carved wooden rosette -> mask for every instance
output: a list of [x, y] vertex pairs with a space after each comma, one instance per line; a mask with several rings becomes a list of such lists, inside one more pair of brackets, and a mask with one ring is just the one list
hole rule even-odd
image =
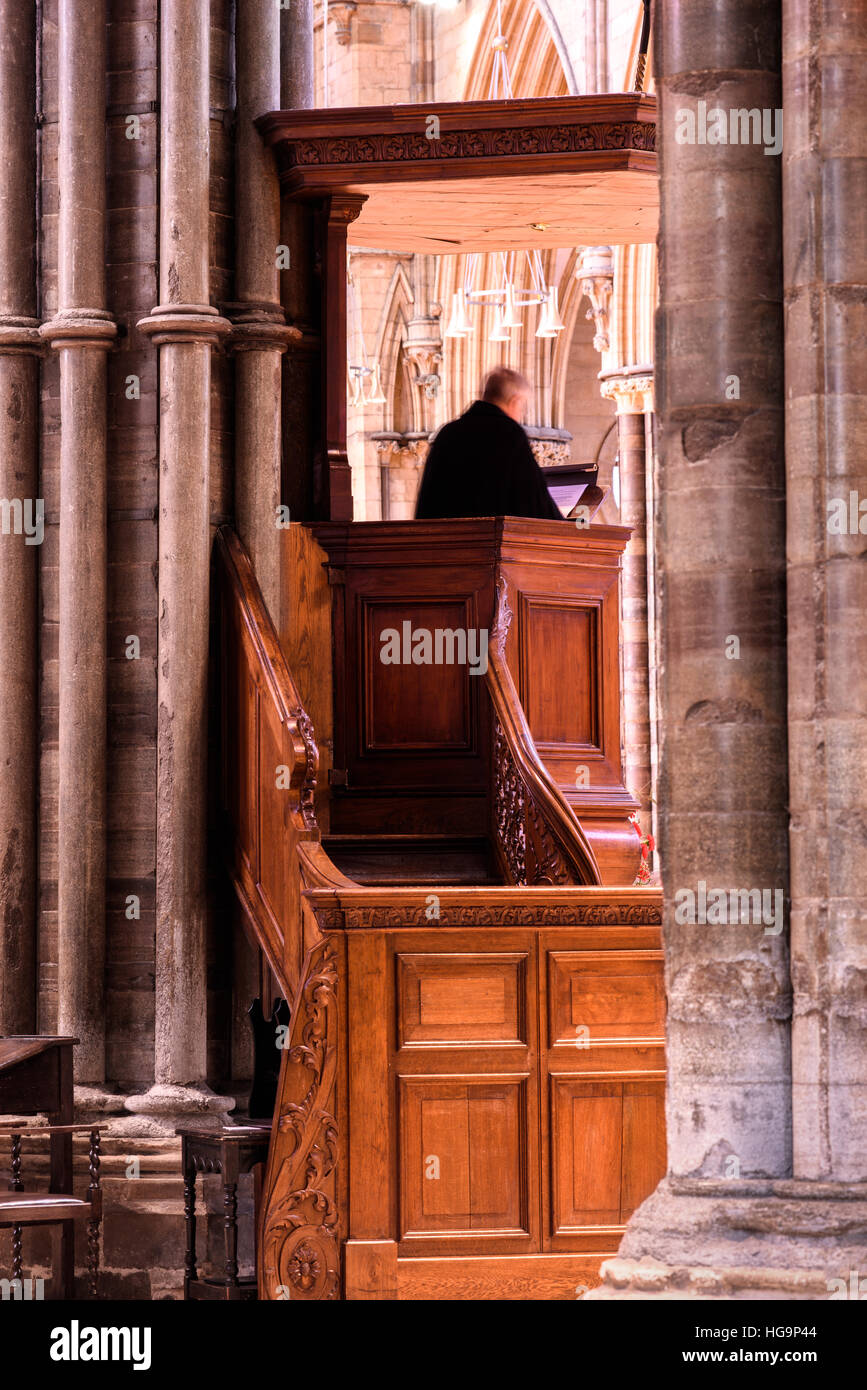
[[338, 1158], [338, 1125], [334, 1114], [337, 1066], [337, 956], [333, 944], [326, 937], [308, 952], [292, 1013], [290, 1043], [282, 1062], [278, 1102], [267, 1167], [261, 1217], [260, 1299], [336, 1300], [341, 1295], [335, 1172]]

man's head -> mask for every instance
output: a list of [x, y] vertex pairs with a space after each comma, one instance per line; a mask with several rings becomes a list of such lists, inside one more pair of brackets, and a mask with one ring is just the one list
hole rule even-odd
[[523, 423], [532, 390], [530, 383], [521, 373], [505, 366], [498, 366], [489, 373], [484, 382], [482, 397], [484, 401], [496, 405], [519, 424]]

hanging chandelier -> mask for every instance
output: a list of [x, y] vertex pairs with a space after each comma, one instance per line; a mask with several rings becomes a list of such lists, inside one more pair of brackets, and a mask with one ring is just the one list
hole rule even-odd
[[[490, 304], [496, 309], [493, 328], [487, 339], [493, 343], [511, 342], [512, 332], [523, 327], [522, 309], [542, 305], [535, 337], [540, 338], [556, 338], [565, 327], [559, 312], [558, 289], [547, 284], [539, 250], [525, 252], [532, 288], [523, 293], [516, 286], [515, 271], [518, 253], [501, 253], [502, 280], [496, 288], [474, 288], [481, 256], [473, 252], [467, 257], [464, 285], [453, 294], [450, 314], [444, 337], [454, 339], [470, 337], [476, 329], [470, 308]], [[497, 31], [491, 43], [493, 61], [488, 100], [511, 100], [514, 96], [508, 60], [508, 41], [503, 29], [502, 0], [497, 0]]]
[[540, 338], [555, 338], [566, 328], [559, 312], [558, 289], [547, 285], [540, 254], [537, 250], [524, 252], [529, 269], [532, 288], [524, 292], [518, 289], [515, 280], [516, 253], [501, 253], [502, 278], [497, 288], [474, 288], [481, 256], [474, 252], [467, 257], [464, 285], [452, 294], [451, 314], [443, 337], [452, 339], [470, 337], [476, 329], [470, 308], [490, 304], [496, 311], [489, 342], [510, 342], [513, 331], [523, 328], [522, 311], [531, 306], [542, 306], [535, 337]]
[[361, 324], [360, 308], [353, 278], [347, 262], [347, 280], [348, 316], [353, 326], [353, 336], [356, 347], [355, 354], [349, 347], [347, 357], [347, 368], [350, 406], [356, 408], [372, 405], [384, 405], [387, 401], [381, 386], [379, 362], [370, 362]]

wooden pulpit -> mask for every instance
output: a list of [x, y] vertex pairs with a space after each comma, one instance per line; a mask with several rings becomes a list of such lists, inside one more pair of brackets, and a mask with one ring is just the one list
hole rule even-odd
[[[474, 845], [480, 875], [486, 843], [494, 852], [488, 870], [501, 883], [490, 820], [501, 755], [490, 693], [491, 672], [501, 654], [538, 756], [587, 836], [599, 870], [578, 881], [631, 885], [639, 862], [639, 841], [628, 819], [639, 805], [623, 784], [621, 754], [618, 578], [629, 529], [509, 517], [461, 520], [320, 524], [312, 529], [325, 554], [333, 599], [334, 739], [330, 830], [337, 863], [345, 847], [347, 873], [357, 866], [350, 841], [364, 838], [372, 855], [372, 839], [402, 833], [452, 855], [456, 872], [471, 872]], [[463, 633], [468, 646], [462, 663], [460, 642]]]

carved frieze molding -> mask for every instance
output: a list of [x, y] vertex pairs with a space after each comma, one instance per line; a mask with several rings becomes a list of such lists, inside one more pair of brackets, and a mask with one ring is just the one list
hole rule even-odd
[[[662, 926], [662, 910], [659, 904], [618, 903], [615, 898], [605, 903], [571, 904], [547, 904], [539, 903], [510, 906], [453, 906], [441, 897], [437, 927], [577, 927], [615, 926], [628, 927]], [[418, 903], [391, 907], [384, 906], [332, 908], [316, 907], [316, 919], [323, 930], [384, 928], [389, 929], [420, 928], [430, 930], [429, 906], [426, 897], [420, 894]]]
[[621, 151], [656, 152], [656, 128], [654, 123], [638, 121], [580, 123], [565, 125], [528, 125], [504, 129], [495, 125], [488, 129], [444, 130], [437, 140], [430, 140], [421, 121], [418, 131], [317, 136], [287, 140], [284, 153], [285, 168], [388, 163], [418, 160], [441, 162], [445, 161], [508, 156], [548, 155]]

